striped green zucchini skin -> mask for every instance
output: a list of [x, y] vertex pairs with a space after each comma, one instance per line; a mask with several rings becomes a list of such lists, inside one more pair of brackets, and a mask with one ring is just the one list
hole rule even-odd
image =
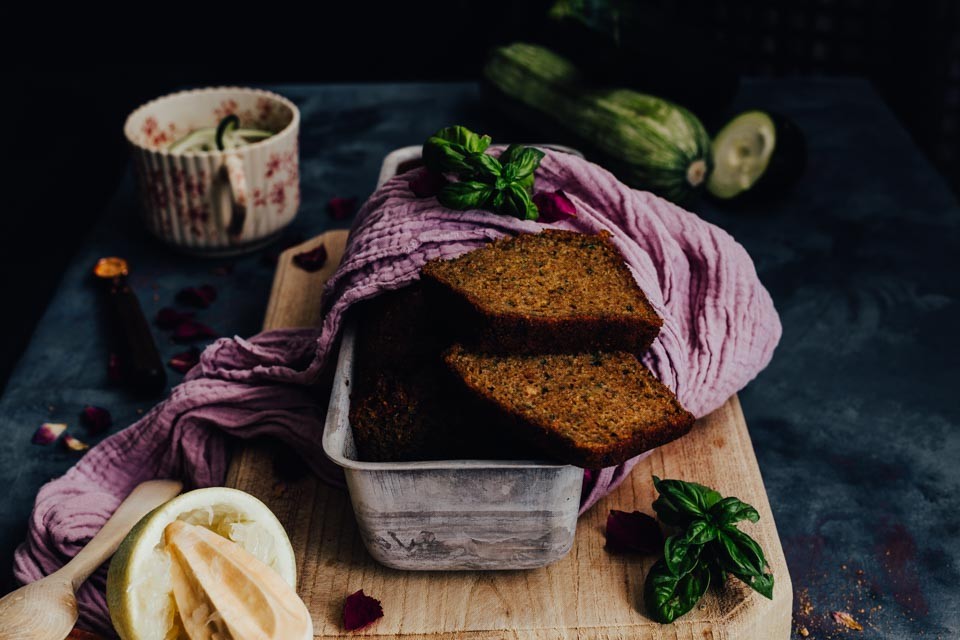
[[485, 80], [495, 99], [507, 110], [543, 132], [580, 147], [591, 157], [612, 171], [628, 185], [653, 192], [675, 202], [685, 202], [704, 185], [712, 167], [710, 138], [699, 119], [686, 109], [665, 100], [630, 90], [590, 87], [572, 63], [543, 47], [524, 43], [494, 49], [484, 68]]

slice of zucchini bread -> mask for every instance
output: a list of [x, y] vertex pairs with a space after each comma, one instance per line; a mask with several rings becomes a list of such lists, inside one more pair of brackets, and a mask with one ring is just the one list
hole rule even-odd
[[485, 247], [451, 260], [428, 262], [421, 271], [425, 290], [437, 310], [442, 309], [461, 341], [477, 345], [486, 351], [502, 353], [552, 353], [603, 350], [642, 353], [658, 334], [662, 324], [607, 233], [589, 235], [569, 231], [550, 230], [535, 234], [525, 234], [498, 240]]
[[601, 468], [619, 464], [643, 452], [678, 438], [690, 430], [695, 418], [682, 407], [676, 398], [633, 354], [625, 352], [606, 352], [542, 355], [493, 355], [472, 351], [460, 345], [455, 345], [445, 352], [443, 360], [471, 394], [496, 411], [505, 424], [534, 447], [556, 461], [586, 468]]

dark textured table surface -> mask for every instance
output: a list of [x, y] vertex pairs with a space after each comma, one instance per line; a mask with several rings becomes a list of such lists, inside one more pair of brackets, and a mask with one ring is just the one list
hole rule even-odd
[[[863, 638], [951, 637], [960, 633], [960, 364], [960, 206], [867, 82], [852, 80], [745, 81], [737, 106], [772, 108], [792, 116], [807, 134], [810, 150], [809, 171], [789, 198], [758, 210], [734, 213], [700, 201], [689, 208], [731, 232], [749, 251], [782, 316], [785, 333], [771, 365], [740, 395], [795, 586], [795, 622], [815, 639], [844, 636], [829, 612], [848, 611], [864, 625]], [[134, 284], [148, 316], [170, 303], [181, 287], [209, 282], [218, 288], [219, 299], [198, 317], [224, 335], [256, 333], [262, 321], [273, 271], [260, 253], [236, 259], [203, 260], [181, 256], [147, 237], [137, 221], [131, 181], [127, 179], [91, 236], [83, 241], [0, 400], [0, 555], [5, 582], [13, 549], [23, 537], [35, 493], [45, 481], [65, 471], [77, 458], [61, 448], [30, 445], [31, 433], [43, 421], [68, 422], [73, 433], [93, 442], [78, 423], [77, 414], [87, 403], [109, 408], [118, 428], [136, 420], [155, 400], [137, 399], [107, 384], [105, 339], [96, 318], [89, 272], [97, 256], [116, 254], [131, 258]], [[301, 162], [303, 206], [287, 237], [307, 237], [350, 221], [333, 221], [324, 211], [330, 196], [367, 196], [374, 184], [383, 155], [395, 147], [418, 143], [440, 126], [460, 122], [501, 139], [530, 139], [485, 109], [473, 84], [448, 85], [279, 86], [302, 109]], [[165, 360], [182, 349], [159, 330], [156, 336]]]

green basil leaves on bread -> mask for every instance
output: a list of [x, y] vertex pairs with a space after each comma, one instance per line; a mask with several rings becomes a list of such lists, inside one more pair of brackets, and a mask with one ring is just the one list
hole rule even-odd
[[437, 194], [440, 203], [449, 208], [459, 210], [482, 209], [527, 220], [537, 220], [540, 214], [532, 198], [535, 171], [545, 154], [539, 149], [512, 144], [498, 158], [486, 153], [491, 141], [490, 136], [481, 136], [462, 126], [454, 126], [442, 129], [427, 139], [423, 146], [423, 161], [428, 171], [453, 178], [446, 180]]

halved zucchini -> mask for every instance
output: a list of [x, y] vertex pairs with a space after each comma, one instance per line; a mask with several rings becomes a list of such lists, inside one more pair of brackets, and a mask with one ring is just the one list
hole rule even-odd
[[784, 116], [763, 111], [755, 110], [740, 114], [723, 127], [711, 143], [714, 167], [708, 179], [707, 190], [713, 197], [728, 201], [767, 196], [776, 196], [786, 191], [802, 174], [806, 164], [806, 145], [803, 135], [795, 124]]

